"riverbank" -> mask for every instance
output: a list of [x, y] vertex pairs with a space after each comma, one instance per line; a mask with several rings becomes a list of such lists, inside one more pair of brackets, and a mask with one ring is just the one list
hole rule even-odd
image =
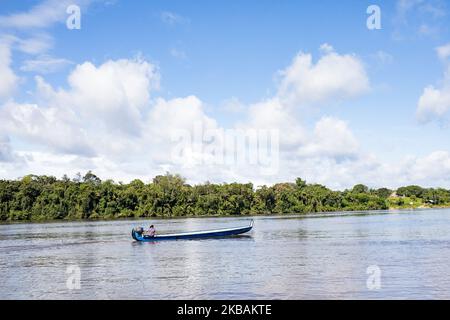
[[83, 178], [79, 177], [71, 180], [66, 177], [59, 179], [49, 176], [26, 176], [19, 180], [0, 180], [0, 221], [38, 221], [107, 220], [142, 218], [207, 217], [222, 216], [227, 217], [244, 216], [302, 214], [325, 212], [401, 209], [428, 207], [450, 207], [450, 190], [410, 186], [391, 190], [387, 188], [372, 189], [362, 184], [355, 185], [352, 189], [341, 190], [332, 190], [320, 184], [310, 184], [298, 177], [294, 182], [277, 183], [271, 186], [255, 186], [251, 183], [231, 183], [215, 184], [209, 183], [190, 185], [180, 176], [168, 174], [155, 177], [149, 184], [136, 179], [128, 184], [118, 183], [111, 180], [103, 181], [89, 171]]
[[424, 202], [423, 199], [414, 197], [390, 197], [387, 199], [387, 203], [390, 209], [429, 209], [450, 208], [450, 203], [446, 203], [437, 205], [432, 205], [434, 204]]

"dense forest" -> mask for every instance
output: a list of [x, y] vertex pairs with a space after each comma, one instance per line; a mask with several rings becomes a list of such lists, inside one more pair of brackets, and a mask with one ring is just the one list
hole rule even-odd
[[61, 180], [51, 176], [42, 176], [28, 175], [19, 180], [0, 180], [0, 221], [74, 219], [106, 219], [140, 217], [164, 217], [187, 216], [268, 214], [278, 214], [387, 209], [391, 207], [445, 206], [450, 203], [450, 191], [443, 189], [425, 189], [418, 186], [410, 186], [392, 190], [386, 188], [372, 189], [360, 184], [349, 190], [333, 191], [322, 185], [316, 184], [308, 184], [298, 177], [293, 183], [281, 183], [270, 186], [261, 186], [255, 189], [251, 183], [212, 184], [188, 185], [180, 175], [167, 174], [155, 177], [151, 183], [146, 184], [139, 180], [134, 180], [128, 184], [116, 183], [111, 180], [102, 181], [91, 171], [83, 175], [70, 180], [66, 175]]

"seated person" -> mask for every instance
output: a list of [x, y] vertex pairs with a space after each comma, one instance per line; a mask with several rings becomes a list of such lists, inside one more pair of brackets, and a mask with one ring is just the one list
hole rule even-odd
[[152, 237], [154, 237], [156, 233], [156, 231], [154, 227], [154, 225], [151, 225], [147, 231], [145, 232], [145, 236]]

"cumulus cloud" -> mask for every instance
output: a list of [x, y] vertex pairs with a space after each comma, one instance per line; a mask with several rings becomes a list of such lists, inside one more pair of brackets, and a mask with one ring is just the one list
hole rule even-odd
[[293, 113], [281, 102], [279, 98], [275, 97], [257, 103], [250, 106], [248, 112], [248, 117], [247, 121], [238, 125], [239, 128], [262, 130], [276, 130], [284, 132], [280, 137], [280, 143], [282, 148], [292, 149], [305, 141], [306, 134], [301, 122], [294, 117]]
[[[96, 65], [89, 61], [75, 66], [67, 79], [67, 86], [55, 88], [42, 77], [36, 77], [35, 101], [31, 103], [20, 103], [10, 100], [0, 108], [0, 176], [13, 178], [30, 173], [60, 175], [93, 170], [101, 177], [127, 181], [137, 178], [148, 180], [155, 175], [168, 171], [180, 173], [193, 183], [209, 180], [213, 182], [251, 181], [256, 185], [288, 181], [299, 176], [308, 180], [340, 189], [362, 182], [372, 186], [394, 187], [400, 184], [420, 182], [427, 183], [433, 178], [437, 183], [448, 184], [450, 156], [447, 152], [440, 151], [424, 157], [410, 158], [391, 164], [382, 162], [362, 149], [347, 122], [335, 117], [325, 116], [314, 122], [299, 116], [290, 98], [292, 91], [296, 101], [317, 102], [335, 97], [350, 98], [367, 91], [369, 83], [361, 62], [352, 55], [339, 55], [330, 45], [322, 46], [323, 56], [315, 63], [297, 60], [307, 59], [308, 54], [301, 54], [284, 70], [276, 95], [240, 108], [240, 120], [226, 128], [206, 112], [205, 103], [194, 95], [169, 99], [152, 97], [159, 86], [159, 71], [153, 64], [141, 58], [112, 60]], [[279, 131], [279, 155], [278, 171], [269, 175], [261, 175], [260, 164], [245, 163], [239, 164], [215, 163], [211, 149], [228, 152], [230, 147], [221, 134], [231, 129], [241, 133], [247, 130]], [[330, 80], [343, 65], [358, 66], [350, 77], [343, 81], [336, 78], [336, 82]], [[174, 151], [182, 138], [189, 142], [180, 159]], [[346, 87], [359, 77], [367, 80], [365, 85], [356, 90]], [[313, 77], [317, 83], [305, 84], [304, 72]], [[14, 150], [11, 140], [25, 147], [21, 150]], [[220, 133], [198, 137], [199, 133]], [[318, 83], [322, 76], [326, 79], [322, 84]]]
[[314, 64], [310, 54], [300, 53], [295, 57], [290, 65], [279, 73], [280, 77], [279, 87], [275, 96], [252, 105], [248, 108], [249, 112], [249, 118], [245, 124], [246, 127], [278, 130], [283, 133], [280, 137], [280, 145], [287, 150], [299, 150], [296, 155], [303, 156], [320, 154], [329, 157], [341, 157], [357, 151], [357, 143], [346, 123], [338, 119], [330, 117], [324, 117], [315, 125], [314, 134], [308, 134], [308, 130], [305, 126], [304, 119], [299, 119], [296, 110], [298, 106], [319, 104], [326, 101], [338, 99], [349, 99], [367, 92], [370, 88], [368, 76], [362, 62], [354, 55], [337, 53], [331, 45], [325, 43], [319, 47], [323, 56]]
[[[26, 174], [26, 170], [38, 170], [32, 172], [62, 172], [70, 167], [70, 173], [88, 168], [115, 178], [137, 177], [144, 174], [155, 175], [171, 169], [175, 170], [184, 166], [173, 162], [172, 151], [177, 142], [173, 135], [176, 130], [194, 136], [195, 124], [199, 124], [204, 129], [218, 129], [216, 121], [205, 114], [203, 102], [195, 96], [168, 100], [160, 98], [152, 100], [151, 93], [159, 88], [159, 74], [157, 68], [147, 61], [139, 58], [108, 61], [98, 66], [88, 62], [76, 66], [69, 76], [67, 89], [55, 88], [40, 77], [36, 77], [36, 103], [19, 103], [12, 101], [5, 103], [0, 110], [0, 120], [1, 128], [24, 144], [32, 147], [30, 151], [22, 151], [30, 157], [26, 168], [14, 171]], [[201, 150], [196, 154], [191, 154], [192, 157], [205, 157]]]
[[68, 77], [69, 88], [56, 90], [41, 77], [36, 77], [36, 94], [40, 104], [20, 104], [10, 101], [1, 109], [2, 125], [11, 132], [25, 140], [48, 148], [56, 152], [86, 155], [93, 155], [108, 150], [113, 153], [126, 152], [128, 137], [140, 135], [143, 123], [141, 119], [149, 103], [151, 90], [158, 88], [159, 82], [159, 76], [154, 65], [139, 59], [127, 60], [108, 61], [97, 67], [90, 63], [85, 63], [77, 66]]
[[407, 160], [410, 163], [408, 176], [409, 176], [411, 180], [420, 182], [421, 183], [430, 185], [430, 180], [439, 185], [447, 185], [450, 181], [450, 153], [447, 151], [435, 151], [430, 154], [423, 157], [420, 157]]
[[447, 60], [450, 55], [450, 44], [447, 44], [436, 49], [439, 58], [444, 62], [445, 68], [444, 78], [440, 87], [429, 85], [425, 88], [418, 102], [417, 111], [417, 118], [422, 122], [428, 122], [434, 120], [443, 121], [447, 119], [450, 108], [450, 61]]
[[85, 133], [81, 127], [77, 126], [77, 120], [72, 112], [68, 110], [53, 108], [41, 108], [35, 104], [20, 104], [13, 102], [8, 102], [3, 107], [0, 114], [2, 118], [2, 125], [9, 133], [37, 146], [47, 146], [53, 150], [57, 150], [63, 153], [93, 154], [93, 150], [89, 146], [88, 139]]
[[370, 87], [368, 76], [361, 60], [354, 55], [348, 54], [341, 55], [335, 52], [331, 45], [326, 44], [321, 47], [323, 55], [315, 64], [311, 54], [303, 53], [299, 53], [288, 68], [280, 72], [281, 78], [278, 94], [281, 99], [286, 103], [292, 105], [307, 105], [319, 103], [337, 99], [339, 100], [356, 97], [368, 91]]
[[317, 122], [312, 136], [305, 145], [301, 146], [298, 154], [303, 157], [318, 157], [316, 156], [325, 157], [332, 157], [336, 159], [342, 159], [356, 156], [359, 152], [359, 144], [345, 121], [331, 117], [324, 117]]
[[[220, 126], [215, 119], [206, 114], [204, 104], [199, 98], [192, 96], [167, 100], [162, 98], [152, 100], [151, 92], [159, 87], [159, 73], [155, 66], [142, 59], [123, 59], [106, 62], [97, 66], [88, 61], [76, 66], [67, 78], [67, 89], [55, 88], [40, 77], [36, 77], [36, 103], [25, 104], [9, 101], [2, 109], [2, 124], [8, 133], [35, 147], [29, 164], [36, 168], [45, 166], [41, 162], [49, 163], [54, 157], [56, 166], [61, 165], [58, 156], [87, 160], [83, 162], [94, 166], [103, 163], [110, 163], [111, 170], [122, 171], [116, 174], [122, 177], [133, 172], [137, 175], [164, 170], [179, 172], [198, 182], [200, 178], [210, 179], [214, 177], [228, 181], [232, 179], [252, 179], [263, 182], [273, 181], [276, 177], [262, 179], [257, 166], [246, 164], [236, 167], [225, 164], [216, 164], [210, 151], [212, 146], [218, 150], [234, 152], [220, 134], [195, 140], [198, 128], [205, 132], [223, 133], [226, 129]], [[333, 118], [324, 118], [317, 124], [313, 134], [308, 134], [308, 130], [294, 114], [292, 108], [285, 103], [282, 95], [278, 95], [242, 108], [247, 114], [246, 119], [235, 124], [231, 129], [238, 130], [277, 130], [284, 133], [280, 135], [280, 147], [283, 157], [292, 161], [307, 156], [336, 158], [344, 156], [340, 148], [345, 149], [347, 154], [358, 147], [345, 123]], [[180, 134], [194, 140], [185, 151], [182, 163], [175, 161], [173, 150], [177, 145]], [[332, 61], [327, 61], [331, 71], [336, 70]], [[339, 95], [339, 89], [333, 88], [333, 93]], [[338, 54], [330, 51], [325, 56]], [[338, 57], [336, 63], [342, 63]]]
[[162, 135], [165, 136], [170, 134], [170, 132], [176, 129], [187, 130], [192, 129], [192, 124], [198, 121], [207, 128], [217, 126], [216, 121], [209, 117], [208, 118], [204, 112], [203, 102], [195, 96], [190, 96], [183, 98], [178, 98], [167, 100], [161, 98], [157, 99], [156, 103], [152, 109], [147, 120], [149, 126], [153, 125], [152, 129], [159, 132], [164, 131]]
[[427, 122], [433, 120], [444, 120], [444, 117], [446, 117], [450, 108], [450, 86], [447, 85], [441, 88], [436, 88], [433, 86], [429, 86], [424, 89], [423, 93], [419, 99], [417, 110], [417, 115], [419, 120], [423, 122]]
[[114, 131], [119, 131], [123, 134], [139, 134], [141, 128], [140, 117], [149, 103], [151, 91], [159, 88], [159, 74], [155, 66], [144, 60], [139, 58], [131, 60], [125, 59], [113, 61], [108, 61], [97, 67], [89, 62], [77, 65], [68, 78], [69, 90], [55, 90], [40, 77], [37, 76], [38, 92], [51, 107], [58, 108], [69, 108], [81, 118], [89, 123], [95, 122], [97, 129], [102, 129]]
[[[220, 129], [216, 121], [212, 118], [207, 116], [204, 110], [203, 102], [195, 96], [190, 96], [183, 98], [178, 98], [167, 100], [161, 98], [157, 100], [145, 122], [147, 130], [144, 135], [144, 141], [152, 148], [148, 150], [148, 157], [155, 161], [161, 165], [166, 165], [175, 164], [183, 166], [183, 164], [201, 163], [204, 156], [202, 147], [203, 139], [203, 133], [209, 130], [218, 130]], [[177, 145], [181, 139], [187, 139], [182, 160], [177, 158], [180, 154], [175, 154]], [[220, 143], [220, 141], [215, 141], [215, 143]]]

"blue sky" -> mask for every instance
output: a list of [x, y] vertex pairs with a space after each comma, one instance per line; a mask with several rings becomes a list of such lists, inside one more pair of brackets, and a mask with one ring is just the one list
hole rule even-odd
[[[450, 54], [439, 56], [436, 48], [445, 48], [450, 42], [449, 4], [442, 0], [336, 1], [100, 1], [24, 1], [0, 0], [0, 39], [4, 52], [0, 57], [0, 68], [16, 79], [5, 84], [0, 99], [0, 144], [0, 175], [4, 178], [16, 178], [28, 173], [61, 175], [91, 169], [105, 178], [128, 180], [135, 178], [147, 179], [166, 170], [179, 172], [192, 181], [251, 181], [257, 184], [291, 180], [299, 176], [337, 188], [346, 188], [359, 181], [373, 186], [414, 183], [450, 187], [450, 144], [447, 121], [450, 91], [445, 73]], [[273, 106], [259, 109], [258, 104], [283, 98], [280, 91], [287, 79], [283, 71], [294, 70], [296, 56], [311, 54], [313, 70], [327, 54], [337, 57], [336, 63], [355, 62], [348, 67], [362, 67], [361, 73], [349, 69], [350, 80], [329, 92], [320, 83], [311, 89], [299, 70], [288, 86], [302, 93], [290, 104], [281, 101], [280, 119], [295, 119], [291, 127], [276, 123], [281, 135], [280, 168], [275, 175], [263, 176], [245, 167], [217, 167], [204, 163], [189, 167], [172, 164], [163, 133], [148, 118], [172, 117], [163, 128], [190, 126], [179, 119], [204, 122], [221, 129], [241, 127], [262, 129], [274, 126], [273, 121], [267, 124]], [[86, 93], [68, 80], [73, 73], [90, 78], [91, 71], [101, 79], [100, 67], [110, 61], [119, 82], [131, 76], [132, 68], [122, 68], [121, 59], [151, 70], [151, 82], [141, 94], [149, 99], [135, 110], [133, 105], [106, 105], [100, 110], [79, 113], [80, 106], [67, 107], [77, 120], [69, 119], [62, 101], [73, 94], [82, 95]], [[99, 142], [116, 139], [115, 124], [137, 118], [139, 122], [138, 138], [119, 136], [124, 142], [123, 148], [97, 148]], [[65, 24], [68, 16], [64, 9], [74, 3], [81, 7], [81, 30], [69, 30]], [[381, 30], [369, 30], [366, 25], [368, 5], [377, 4], [381, 10]], [[331, 62], [323, 65], [320, 76], [344, 81]], [[291, 129], [305, 132], [304, 140], [284, 143], [286, 132]], [[322, 132], [318, 125], [325, 119], [333, 119], [326, 124], [340, 128], [336, 135]], [[327, 98], [304, 102], [310, 92], [300, 86], [321, 92]], [[117, 154], [118, 150], [142, 150], [148, 148], [147, 153], [130, 151], [131, 160]], [[36, 75], [53, 91], [49, 96], [37, 83]], [[63, 141], [51, 141], [54, 134], [78, 147], [66, 148]], [[367, 88], [351, 90], [360, 80], [368, 81]], [[439, 97], [424, 92], [428, 86], [433, 86]], [[22, 116], [31, 110], [30, 103], [36, 107], [33, 116]], [[86, 63], [92, 64], [94, 69], [76, 69]], [[77, 134], [84, 135], [85, 141], [72, 141]], [[256, 121], [254, 115], [264, 113], [268, 117]], [[333, 48], [328, 51], [320, 49], [324, 43]], [[172, 111], [161, 105], [176, 105]], [[87, 148], [93, 150], [91, 156], [85, 156]], [[423, 101], [422, 111], [418, 112], [421, 96]], [[155, 135], [142, 138], [155, 129]], [[199, 100], [181, 100], [192, 96]], [[345, 150], [331, 150], [333, 145]], [[62, 126], [56, 129], [52, 121]], [[105, 139], [95, 141], [99, 135]]]

